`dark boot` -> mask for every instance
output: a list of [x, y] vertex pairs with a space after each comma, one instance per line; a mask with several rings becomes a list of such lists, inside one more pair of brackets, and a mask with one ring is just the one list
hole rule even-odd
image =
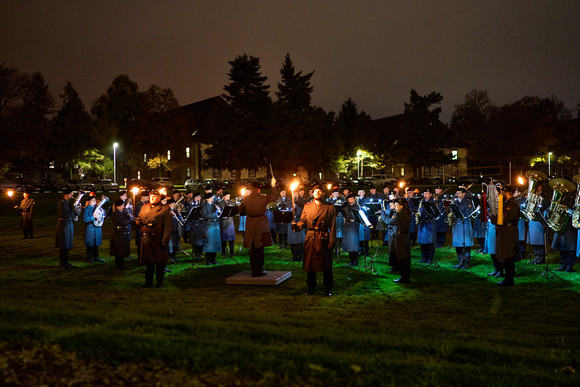
[[561, 266], [555, 269], [555, 271], [565, 271], [567, 269], [567, 265], [566, 264], [562, 264]]

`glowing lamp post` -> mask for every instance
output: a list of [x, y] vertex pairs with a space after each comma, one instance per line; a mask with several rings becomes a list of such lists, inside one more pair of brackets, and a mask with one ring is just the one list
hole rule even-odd
[[551, 160], [552, 152], [549, 152], [548, 155], [548, 177], [552, 176], [551, 175]]
[[298, 187], [298, 183], [297, 182], [293, 182], [290, 187], [291, 192], [292, 208], [292, 220], [294, 223], [295, 219], [295, 211], [294, 194], [294, 190]]
[[116, 150], [118, 146], [118, 143], [115, 142], [113, 145], [114, 155], [114, 179], [113, 179], [116, 184]]
[[358, 164], [357, 169], [357, 176], [359, 180], [361, 176], [361, 161], [362, 151], [360, 150], [358, 150], [357, 153]]

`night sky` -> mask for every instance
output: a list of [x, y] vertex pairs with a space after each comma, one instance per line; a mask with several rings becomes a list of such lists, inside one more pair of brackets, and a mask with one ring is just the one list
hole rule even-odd
[[188, 104], [223, 93], [230, 61], [244, 53], [259, 57], [273, 97], [285, 53], [290, 54], [298, 71], [315, 71], [313, 102], [328, 111], [338, 111], [345, 100], [351, 97], [360, 109], [377, 118], [401, 113], [413, 87], [421, 94], [437, 91], [443, 94], [443, 121], [448, 122], [456, 104], [462, 103], [466, 94], [473, 89], [488, 90], [492, 101], [500, 106], [527, 95], [558, 96], [570, 109], [580, 102], [580, 0], [538, 1], [534, 0], [468, 1], [306, 0], [182, 1], [74, 0], [2, 0], [0, 4], [0, 61], [25, 72], [41, 71], [55, 96], [69, 80], [78, 91], [87, 107], [106, 90], [117, 75], [126, 74], [144, 90], [153, 83], [163, 88], [171, 88], [180, 104]]

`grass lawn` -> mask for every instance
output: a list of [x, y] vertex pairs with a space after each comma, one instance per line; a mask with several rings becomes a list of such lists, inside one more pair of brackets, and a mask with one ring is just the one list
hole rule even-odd
[[[299, 263], [290, 262], [291, 254], [272, 247], [266, 249], [266, 270], [292, 270], [292, 278], [275, 287], [226, 285], [225, 278], [249, 268], [247, 251], [236, 252], [239, 264], [218, 255], [219, 266], [207, 267], [202, 259], [196, 260], [200, 267], [192, 270], [192, 259], [180, 253], [178, 263], [172, 263], [163, 288], [142, 289], [145, 271], [133, 259], [128, 261], [129, 271], [117, 272], [108, 256], [109, 220], [105, 221], [105, 241], [100, 253], [108, 262], [92, 265], [84, 261], [83, 226], [77, 222], [71, 261], [78, 268], [66, 271], [58, 269], [58, 252], [54, 247], [57, 195], [36, 195], [35, 240], [22, 240], [18, 216], [7, 197], [0, 200], [0, 385], [338, 385], [519, 386], [542, 385], [580, 385], [575, 369], [580, 369], [580, 274], [562, 273], [560, 278], [538, 278], [544, 268], [521, 262], [517, 264], [516, 287], [500, 288], [485, 274], [493, 269], [489, 256], [475, 255], [472, 272], [452, 269], [457, 260], [452, 248], [438, 249], [436, 255], [443, 270], [428, 269], [418, 262], [421, 251], [413, 249], [412, 282], [402, 286], [391, 281], [398, 276], [389, 273], [385, 248], [380, 248], [375, 259], [378, 276], [359, 265], [357, 269], [341, 266], [349, 260], [346, 254], [340, 256], [334, 270], [335, 286], [332, 297], [323, 297], [320, 277], [320, 295], [305, 297], [306, 277]], [[557, 262], [558, 256], [552, 251], [549, 262]]]

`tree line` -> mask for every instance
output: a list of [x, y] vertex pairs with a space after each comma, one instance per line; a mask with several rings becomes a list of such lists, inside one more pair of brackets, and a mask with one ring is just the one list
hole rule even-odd
[[[468, 147], [470, 162], [483, 164], [493, 162], [498, 156], [531, 157], [552, 149], [565, 153], [577, 150], [578, 142], [569, 141], [559, 124], [572, 118], [574, 113], [555, 97], [541, 98], [527, 96], [518, 101], [498, 107], [492, 103], [487, 91], [473, 90], [467, 94], [463, 103], [456, 106], [449, 126], [440, 122], [442, 95], [436, 91], [422, 96], [413, 89], [402, 113], [402, 126], [391, 130], [377, 130], [369, 114], [359, 110], [354, 101], [347, 99], [337, 113], [312, 105], [314, 72], [297, 71], [289, 54], [282, 60], [280, 72], [281, 78], [272, 99], [267, 77], [262, 75], [259, 57], [243, 54], [230, 61], [229, 83], [224, 86], [222, 95], [228, 106], [217, 115], [216, 128], [207, 139], [208, 144], [204, 166], [210, 168], [236, 170], [262, 167], [271, 163], [281, 176], [302, 171], [311, 175], [333, 171], [349, 171], [356, 163], [358, 149], [367, 151], [369, 163], [378, 170], [395, 161], [412, 165], [414, 169], [448, 163], [451, 159], [439, 149], [448, 145]], [[170, 170], [178, 162], [164, 159], [163, 153], [177, 144], [186, 144], [191, 138], [186, 123], [179, 114], [179, 105], [171, 89], [152, 85], [144, 91], [126, 75], [118, 75], [105, 92], [87, 110], [71, 82], [66, 84], [57, 99], [49, 91], [41, 73], [27, 74], [3, 63], [0, 67], [0, 130], [3, 140], [0, 144], [0, 171], [22, 171], [33, 166], [43, 171], [50, 165], [65, 176], [72, 176], [81, 167], [85, 174], [98, 177], [112, 170], [111, 151], [113, 142], [118, 142], [123, 150], [121, 161], [130, 168], [142, 165], [144, 153], [151, 158], [150, 168], [163, 166]]]

